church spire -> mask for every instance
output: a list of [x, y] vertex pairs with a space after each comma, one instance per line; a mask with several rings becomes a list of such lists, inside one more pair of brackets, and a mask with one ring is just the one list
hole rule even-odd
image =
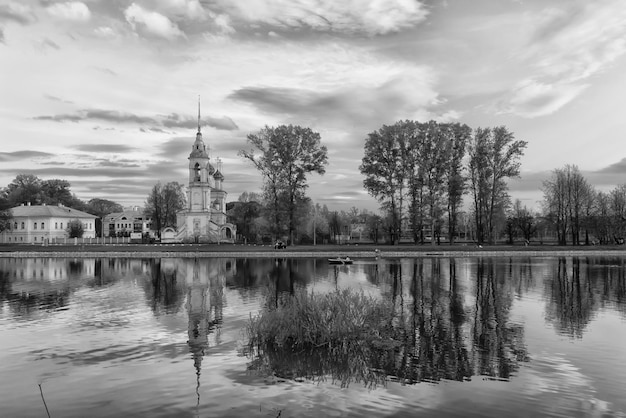
[[198, 132], [196, 133], [201, 134], [201, 127], [200, 122], [201, 118], [200, 113], [200, 95], [198, 95]]

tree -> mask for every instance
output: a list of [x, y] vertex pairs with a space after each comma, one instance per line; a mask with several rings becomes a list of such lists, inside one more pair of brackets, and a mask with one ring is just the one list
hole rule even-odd
[[515, 141], [512, 133], [508, 131], [506, 127], [501, 126], [494, 128], [477, 128], [468, 144], [469, 157], [468, 168], [470, 180], [470, 188], [473, 195], [477, 240], [480, 244], [485, 241], [494, 242], [495, 236], [496, 215], [503, 212], [507, 204], [508, 199], [506, 178], [519, 177], [520, 167], [520, 160], [528, 143], [520, 140]]
[[263, 207], [258, 194], [254, 193], [243, 192], [239, 197], [238, 202], [230, 202], [227, 206], [227, 213], [233, 223], [237, 226], [237, 230], [246, 243], [257, 242], [257, 238], [259, 234], [258, 225], [256, 221], [261, 215]]
[[186, 206], [186, 198], [183, 185], [177, 182], [170, 182], [163, 185], [159, 182], [153, 186], [145, 204], [145, 215], [153, 219], [155, 228], [159, 237], [162, 229], [166, 227], [177, 227], [176, 220], [176, 214]]
[[108, 214], [115, 213], [119, 213], [123, 211], [123, 207], [119, 204], [113, 201], [105, 199], [97, 198], [93, 198], [87, 202], [87, 212], [91, 214], [95, 215], [101, 218]]
[[69, 238], [82, 238], [82, 237], [84, 233], [83, 223], [78, 219], [71, 219], [67, 224], [66, 230], [68, 234]]
[[444, 216], [448, 213], [449, 234], [456, 234], [456, 226], [458, 213], [465, 187], [465, 180], [462, 174], [462, 163], [465, 153], [465, 145], [471, 132], [467, 125], [453, 124], [441, 124], [435, 121], [424, 123], [406, 120], [398, 122], [392, 126], [384, 126], [377, 131], [369, 134], [365, 144], [365, 152], [360, 169], [365, 176], [364, 185], [368, 192], [380, 201], [382, 207], [388, 211], [387, 224], [392, 235], [392, 242], [397, 242], [401, 235], [401, 227], [404, 216], [404, 202], [408, 200], [408, 218], [415, 242], [424, 242], [423, 230], [427, 225], [432, 243], [439, 237], [442, 229]]
[[14, 180], [8, 185], [5, 191], [8, 202], [11, 207], [18, 206], [21, 204], [28, 204], [29, 202], [33, 204], [42, 204], [42, 180], [36, 176], [31, 174], [18, 174]]
[[70, 184], [67, 180], [55, 179], [43, 180], [41, 183], [41, 187], [42, 203], [53, 205], [64, 204], [62, 205], [73, 207], [73, 202], [74, 204], [76, 199], [72, 194], [70, 190]]
[[9, 203], [4, 193], [0, 193], [0, 232], [6, 229], [9, 229], [12, 218], [12, 216]]
[[447, 194], [448, 230], [448, 236], [450, 245], [454, 244], [454, 241], [457, 234], [457, 227], [459, 220], [459, 209], [462, 204], [462, 197], [466, 190], [466, 180], [463, 174], [463, 161], [466, 151], [466, 145], [471, 136], [471, 128], [464, 124], [462, 125], [457, 123], [452, 125], [454, 133], [452, 137], [452, 144], [446, 170]]
[[572, 245], [580, 245], [580, 232], [587, 214], [590, 210], [594, 194], [593, 189], [581, 173], [577, 166], [568, 164], [562, 168], [554, 170], [550, 179], [543, 182], [544, 204], [548, 219], [551, 219], [556, 228], [559, 245], [566, 245], [568, 230], [571, 235]]
[[404, 159], [407, 149], [410, 133], [413, 129], [415, 123], [408, 121], [404, 121], [391, 126], [384, 125], [377, 131], [369, 133], [365, 143], [364, 155], [360, 169], [361, 173], [365, 176], [364, 185], [369, 194], [378, 199], [382, 206], [388, 213], [390, 222], [389, 227], [392, 243], [398, 243], [401, 233], [401, 222], [406, 184], [407, 166]]
[[123, 207], [119, 204], [115, 202], [105, 199], [96, 198], [89, 200], [86, 205], [86, 212], [94, 215], [98, 216], [95, 221], [96, 232], [97, 236], [102, 236], [102, 218], [107, 215], [113, 213], [119, 213], [123, 211]]
[[288, 232], [292, 245], [296, 228], [298, 210], [306, 199], [305, 192], [307, 186], [307, 175], [314, 172], [320, 174], [324, 174], [327, 163], [327, 148], [321, 145], [319, 133], [314, 132], [309, 128], [290, 125], [281, 125], [277, 127], [265, 127], [255, 134], [248, 135], [248, 142], [253, 148], [249, 150], [240, 150], [239, 155], [251, 161], [263, 177], [266, 206], [273, 224], [273, 229], [277, 239], [281, 229], [280, 225], [282, 216], [287, 218]]

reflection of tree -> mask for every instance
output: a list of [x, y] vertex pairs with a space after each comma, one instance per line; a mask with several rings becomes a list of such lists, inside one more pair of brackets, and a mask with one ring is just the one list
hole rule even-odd
[[[610, 286], [612, 273], [610, 268], [603, 268], [602, 262], [598, 262], [602, 275], [595, 275], [587, 269], [581, 269], [581, 259], [577, 257], [569, 258], [561, 257], [556, 264], [549, 285], [550, 296], [547, 308], [547, 320], [553, 323], [559, 331], [573, 337], [582, 337], [584, 330], [599, 307], [601, 297], [611, 298], [612, 290]], [[601, 277], [601, 284], [595, 284], [597, 276]], [[619, 289], [619, 277], [614, 283], [618, 285], [615, 290]], [[596, 286], [602, 287], [596, 290]], [[586, 262], [588, 268], [590, 263]]]
[[509, 313], [512, 303], [512, 286], [509, 275], [505, 271], [506, 266], [491, 259], [480, 258], [477, 265], [476, 276], [476, 302], [474, 315], [475, 319], [472, 330], [473, 354], [474, 366], [478, 374], [497, 378], [508, 379], [518, 368], [518, 362], [528, 360], [527, 352], [524, 343], [524, 331], [523, 326], [509, 323]]
[[[261, 346], [252, 349], [250, 368], [273, 372], [284, 378], [330, 376], [344, 385], [354, 382], [362, 382], [367, 385], [379, 384], [382, 376], [408, 384], [446, 380], [467, 380], [475, 373], [507, 379], [517, 369], [519, 361], [528, 360], [523, 340], [523, 328], [508, 323], [508, 312], [512, 303], [510, 285], [504, 286], [504, 274], [498, 281], [494, 263], [481, 261], [477, 274], [476, 304], [471, 339], [467, 341], [465, 331], [471, 319], [464, 305], [464, 288], [459, 284], [456, 271], [457, 261], [450, 259], [446, 270], [441, 258], [417, 259], [412, 262], [410, 273], [405, 273], [403, 262], [385, 264], [378, 269], [384, 309], [371, 307], [374, 317], [368, 316], [372, 322], [355, 324], [355, 318], [363, 318], [348, 309], [338, 312], [339, 318], [332, 321], [344, 322], [358, 328], [347, 337], [327, 344], [314, 341], [328, 341], [313, 332], [316, 340], [308, 343], [298, 342], [298, 338], [312, 334], [277, 330], [290, 343], [277, 346], [260, 336]], [[310, 307], [300, 301], [293, 303], [307, 307], [300, 312], [294, 311], [292, 304], [287, 318], [280, 319], [281, 305], [266, 306], [267, 321], [299, 321], [312, 315], [319, 307]]]
[[441, 260], [437, 258], [431, 260], [429, 274], [425, 271], [424, 259], [416, 259], [413, 265], [410, 291], [411, 295], [409, 316], [405, 328], [407, 335], [399, 349], [388, 354], [386, 369], [404, 383], [415, 383], [423, 381], [435, 382], [442, 379], [463, 380], [471, 376], [471, 370], [463, 340], [462, 327], [464, 320], [462, 297], [456, 282], [456, 265], [452, 259], [449, 264], [449, 281], [447, 290], [441, 272]]
[[183, 303], [184, 291], [181, 286], [177, 281], [177, 269], [166, 260], [158, 259], [151, 259], [149, 264], [150, 270], [150, 282], [144, 282], [149, 287], [146, 289], [148, 298], [151, 303], [153, 311], [158, 314], [162, 311], [166, 313], [174, 313], [179, 311]]
[[315, 260], [307, 260], [286, 258], [282, 259], [271, 259], [272, 264], [267, 274], [267, 286], [265, 289], [265, 303], [267, 307], [273, 308], [277, 308], [285, 298], [292, 296], [297, 288], [305, 288], [312, 275]]

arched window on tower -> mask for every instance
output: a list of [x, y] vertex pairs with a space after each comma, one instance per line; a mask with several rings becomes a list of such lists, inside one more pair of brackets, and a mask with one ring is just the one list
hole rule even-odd
[[194, 167], [194, 181], [199, 181], [201, 180], [200, 175], [200, 167], [199, 163], [196, 163]]

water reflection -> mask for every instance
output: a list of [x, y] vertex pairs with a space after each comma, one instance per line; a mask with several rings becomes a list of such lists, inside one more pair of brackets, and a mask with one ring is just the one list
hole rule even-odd
[[[457, 280], [457, 260], [429, 259], [417, 259], [412, 262], [369, 266], [369, 280], [379, 286], [381, 295], [393, 308], [393, 315], [380, 318], [379, 332], [384, 338], [370, 345], [366, 343], [350, 345], [352, 352], [338, 352], [330, 347], [322, 347], [318, 350], [295, 353], [288, 350], [277, 351], [275, 346], [262, 348], [256, 353], [262, 357], [254, 360], [250, 367], [266, 372], [271, 371], [283, 378], [318, 376], [324, 378], [326, 373], [343, 386], [353, 381], [361, 382], [368, 386], [379, 384], [382, 377], [408, 384], [446, 380], [468, 381], [474, 374], [496, 379], [509, 379], [519, 367], [519, 363], [529, 361], [525, 346], [523, 325], [509, 321], [509, 313], [513, 299], [513, 286], [505, 265], [484, 258], [472, 266], [473, 292]], [[277, 308], [281, 299], [269, 294], [266, 312]], [[471, 297], [475, 301], [471, 306], [468, 301]]]
[[[594, 257], [566, 258], [430, 258], [391, 260], [359, 260], [352, 266], [329, 266], [325, 259], [230, 259], [0, 258], [0, 327], [5, 351], [0, 352], [0, 374], [16, 379], [31, 365], [25, 362], [11, 369], [16, 353], [36, 365], [42, 375], [69, 376], [72, 367], [93, 368], [95, 387], [114, 388], [123, 380], [126, 390], [142, 392], [145, 382], [135, 384], [127, 373], [108, 375], [118, 367], [143, 365], [165, 370], [159, 377], [163, 393], [174, 393], [178, 398], [193, 394], [193, 405], [198, 411], [219, 394], [238, 397], [226, 387], [253, 386], [257, 375], [265, 382], [330, 381], [341, 387], [364, 385], [379, 387], [394, 381], [406, 385], [455, 381], [466, 387], [477, 381], [516, 383], [527, 364], [534, 367], [544, 387], [559, 387], [549, 380], [557, 357], [564, 363], [556, 368], [565, 370], [577, 361], [559, 353], [545, 355], [529, 342], [529, 336], [538, 331], [525, 322], [525, 304], [543, 310], [534, 326], [544, 327], [546, 332], [568, 342], [584, 341], [605, 312], [614, 311], [626, 319], [626, 259]], [[241, 350], [244, 328], [250, 314], [278, 308], [299, 292], [331, 292], [348, 288], [361, 290], [385, 302], [393, 315], [380, 317], [381, 338], [370, 344], [354, 344], [350, 351], [322, 349], [298, 352], [270, 349], [247, 353]], [[220, 382], [213, 381], [223, 359], [242, 365], [239, 373], [222, 371]], [[596, 355], [584, 360], [587, 371], [607, 365]], [[144, 408], [154, 408], [154, 397], [147, 391]], [[23, 324], [37, 328], [37, 332], [17, 334]], [[57, 416], [81, 416], [69, 410], [62, 413], [57, 403]], [[9, 384], [0, 382], [1, 391], [12, 390]], [[29, 403], [18, 397], [14, 405]], [[94, 401], [106, 402], [93, 392]], [[175, 407], [190, 412], [187, 404]], [[68, 392], [68, 400], [76, 395]]]
[[626, 316], [625, 302], [626, 294], [625, 260], [621, 258], [569, 258], [561, 257], [553, 266], [553, 274], [548, 282], [549, 302], [547, 309], [547, 320], [554, 324], [555, 328], [561, 333], [572, 337], [581, 338], [589, 324], [602, 308], [609, 307], [616, 309]]

